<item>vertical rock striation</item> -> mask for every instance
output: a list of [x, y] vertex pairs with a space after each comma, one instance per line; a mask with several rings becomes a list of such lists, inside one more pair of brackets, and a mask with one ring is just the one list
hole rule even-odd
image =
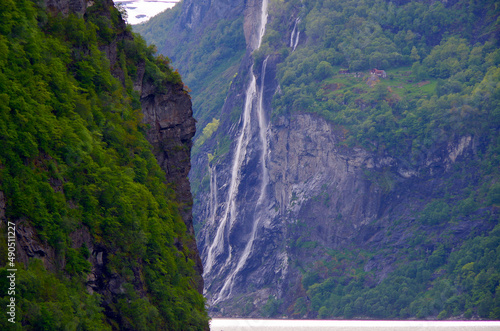
[[201, 277], [203, 269], [194, 238], [192, 207], [193, 202], [188, 175], [191, 168], [190, 157], [193, 137], [196, 131], [196, 125], [193, 116], [191, 100], [189, 96], [183, 89], [183, 85], [172, 85], [164, 92], [157, 91], [151, 82], [146, 81], [141, 84], [134, 84], [141, 87], [141, 103], [144, 117], [143, 122], [149, 126], [146, 137], [153, 147], [153, 152], [158, 162], [167, 175], [167, 183], [171, 184], [177, 196], [179, 204], [179, 210], [186, 226], [189, 234], [193, 239], [188, 245], [190, 251], [195, 252], [191, 257], [196, 263], [196, 268], [199, 275], [198, 288], [201, 293], [203, 286], [203, 281]]

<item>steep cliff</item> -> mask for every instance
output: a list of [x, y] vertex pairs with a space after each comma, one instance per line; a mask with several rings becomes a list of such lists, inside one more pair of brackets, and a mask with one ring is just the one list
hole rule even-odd
[[[180, 72], [184, 72], [183, 81], [194, 91], [201, 92], [193, 94], [194, 111], [198, 127], [202, 128], [220, 113], [231, 81], [237, 72], [247, 47], [243, 28], [243, 14], [245, 7], [245, 1], [189, 1], [184, 2], [181, 7], [177, 6], [153, 18], [146, 24], [134, 26], [134, 30], [146, 38], [148, 42], [156, 45], [160, 53], [168, 55], [176, 65]], [[205, 45], [206, 49], [202, 50], [197, 49], [200, 44]], [[162, 33], [167, 25], [170, 34]], [[206, 61], [212, 64], [206, 67]], [[197, 135], [202, 134], [199, 129]]]
[[140, 98], [143, 116], [143, 122], [149, 126], [146, 137], [153, 147], [153, 152], [159, 164], [167, 175], [167, 183], [172, 185], [177, 197], [179, 211], [186, 226], [191, 240], [185, 243], [191, 253], [189, 256], [196, 264], [198, 291], [203, 292], [203, 280], [201, 276], [203, 272], [203, 268], [195, 240], [192, 215], [192, 206], [193, 202], [188, 175], [191, 168], [190, 156], [193, 138], [196, 128], [192, 110], [191, 101], [182, 84], [175, 85], [165, 92], [161, 92], [156, 89], [151, 81], [146, 81], [139, 90], [141, 94]]
[[[2, 304], [16, 300], [14, 321], [0, 320], [1, 329], [38, 330], [42, 329], [199, 330], [208, 329], [208, 319], [204, 308], [202, 268], [195, 241], [191, 212], [192, 200], [188, 178], [192, 140], [195, 130], [190, 98], [178, 74], [170, 67], [168, 58], [154, 56], [154, 50], [128, 28], [111, 0], [90, 1], [72, 0], [34, 2], [23, 1], [6, 1], [0, 9], [0, 116], [0, 137], [3, 148], [0, 157], [1, 274], [7, 275], [7, 265], [17, 268], [15, 293], [2, 292]], [[6, 250], [11, 226], [15, 227], [15, 252]], [[3, 276], [2, 289], [8, 286]]]
[[[188, 1], [136, 29], [161, 46], [179, 38], [186, 40], [175, 53], [188, 55], [182, 58], [163, 50], [180, 64], [181, 74], [193, 78], [194, 111], [202, 120], [194, 151], [191, 178], [195, 190], [194, 221], [204, 268], [205, 292], [212, 316], [343, 318], [500, 318], [498, 286], [498, 177], [498, 92], [494, 92], [500, 78], [496, 22], [499, 12], [489, 0], [467, 10], [460, 1], [451, 3], [410, 1], [403, 3], [367, 1], [248, 1], [229, 16], [209, 24], [203, 18], [215, 16], [224, 1], [211, 1], [198, 6]], [[195, 103], [217, 104], [209, 94], [215, 81], [223, 81], [224, 101], [218, 109]], [[231, 40], [230, 31], [246, 44], [233, 53], [225, 53], [224, 40]], [[224, 26], [217, 38], [208, 27]], [[231, 67], [219, 68], [225, 54]], [[375, 68], [387, 70], [386, 77], [378, 76]], [[450, 15], [458, 17], [457, 21], [442, 20]], [[196, 75], [217, 76], [212, 81]], [[228, 29], [238, 23], [242, 30]]]

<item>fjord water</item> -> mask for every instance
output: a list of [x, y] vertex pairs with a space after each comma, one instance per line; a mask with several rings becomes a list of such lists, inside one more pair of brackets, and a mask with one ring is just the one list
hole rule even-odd
[[234, 331], [238, 330], [267, 331], [286, 331], [284, 330], [296, 331], [369, 331], [373, 330], [378, 331], [477, 331], [496, 331], [500, 330], [500, 321], [401, 321], [341, 320], [279, 320], [235, 319], [216, 319], [211, 320], [210, 327], [210, 331]]
[[117, 4], [122, 4], [127, 12], [128, 16], [127, 20], [130, 25], [139, 24], [144, 22], [148, 20], [152, 17], [168, 9], [173, 7], [180, 0], [157, 0], [153, 1], [137, 0], [115, 0], [114, 3]]

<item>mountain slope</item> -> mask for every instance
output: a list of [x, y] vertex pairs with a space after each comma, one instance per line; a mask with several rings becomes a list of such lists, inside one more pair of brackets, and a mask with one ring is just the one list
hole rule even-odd
[[[245, 53], [246, 47], [243, 25], [243, 19], [244, 1], [237, 1], [212, 3], [208, 1], [185, 1], [182, 6], [178, 5], [172, 9], [156, 16], [146, 23], [134, 26], [134, 30], [142, 35], [148, 42], [157, 45], [159, 52], [168, 56], [176, 65], [180, 72], [183, 72], [183, 81], [194, 91], [198, 91], [193, 94], [194, 113], [199, 128], [203, 128], [212, 121], [214, 117], [218, 117], [225, 100], [228, 89], [233, 78], [237, 74], [239, 65]], [[168, 35], [163, 31], [169, 31]], [[198, 135], [202, 133], [199, 129]]]
[[[157, 17], [155, 21], [136, 27], [150, 41], [154, 40], [185, 77], [200, 77], [193, 80], [194, 111], [200, 118], [200, 129], [195, 145], [191, 178], [195, 191], [194, 215], [199, 247], [205, 267], [205, 291], [213, 316], [276, 316], [324, 318], [500, 318], [499, 281], [498, 193], [499, 67], [499, 10], [494, 1], [454, 1], [442, 2], [412, 1], [249, 1], [217, 22], [217, 13], [228, 13], [226, 1], [199, 2], [186, 0], [181, 6]], [[233, 55], [225, 54], [222, 39], [211, 34], [218, 22], [227, 28], [240, 21], [243, 32], [234, 33], [247, 45], [231, 79], [211, 63], [232, 63]], [[216, 79], [231, 83], [216, 94], [210, 92]], [[225, 97], [221, 108], [204, 106], [220, 99], [223, 92]], [[183, 40], [176, 48], [170, 46], [174, 40]], [[217, 78], [205, 80], [211, 73]]]
[[[52, 1], [2, 1], [0, 17], [0, 191], [2, 302], [4, 306], [16, 299], [15, 324], [4, 316], [0, 321], [1, 329], [32, 330], [189, 330], [208, 329], [203, 296], [197, 291], [202, 285], [200, 269], [196, 270], [197, 255], [189, 212], [185, 205], [190, 203], [189, 185], [185, 187], [191, 141], [195, 129], [189, 99], [178, 74], [172, 70], [164, 57], [153, 57], [154, 51], [139, 37], [133, 35], [110, 0], [88, 1], [81, 0]], [[157, 127], [149, 124], [151, 112], [162, 122], [156, 145], [168, 140], [163, 149], [175, 156], [182, 149], [188, 157], [176, 161], [177, 170], [165, 174], [155, 158], [152, 145], [148, 142]], [[15, 294], [10, 292], [7, 277], [16, 262]], [[16, 250], [6, 250], [15, 237]], [[168, 125], [185, 128], [171, 133]], [[177, 118], [168, 117], [173, 108], [179, 113]], [[16, 236], [9, 235], [14, 225]]]

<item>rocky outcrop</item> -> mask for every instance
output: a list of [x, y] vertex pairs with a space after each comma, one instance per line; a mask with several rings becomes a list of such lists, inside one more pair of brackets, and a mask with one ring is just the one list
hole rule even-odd
[[[145, 81], [140, 84], [135, 83], [136, 87], [141, 87], [141, 100], [143, 115], [143, 122], [149, 126], [146, 137], [153, 147], [153, 152], [158, 162], [167, 175], [167, 183], [171, 184], [176, 194], [179, 204], [179, 211], [193, 240], [187, 244], [189, 248], [194, 253], [191, 257], [196, 264], [197, 272], [201, 275], [203, 271], [202, 265], [194, 238], [195, 234], [193, 225], [192, 210], [193, 202], [188, 175], [191, 168], [190, 157], [193, 137], [196, 131], [196, 123], [193, 117], [192, 106], [189, 95], [184, 91], [182, 85], [173, 85], [164, 92], [158, 92], [151, 82]], [[201, 293], [203, 287], [203, 280], [199, 276], [198, 287]]]
[[46, 244], [39, 242], [37, 233], [28, 221], [18, 221], [16, 225], [16, 244], [18, 248], [18, 252], [17, 260], [27, 266], [30, 258], [40, 258], [43, 262], [46, 269], [54, 272], [59, 267], [64, 268], [64, 261], [56, 257], [55, 249]]
[[[178, 86], [163, 93], [156, 93], [144, 88], [141, 97], [141, 102], [144, 116], [143, 121], [150, 126], [146, 136], [148, 140], [153, 146], [155, 155], [160, 165], [167, 173], [168, 182], [173, 183], [174, 188], [181, 203], [184, 207], [189, 207], [192, 203], [188, 174], [190, 170], [190, 152], [192, 144], [191, 140], [194, 135], [196, 130], [194, 118], [192, 116], [191, 102], [189, 96], [183, 91], [182, 86]], [[192, 230], [192, 225], [189, 218], [190, 217], [186, 212], [184, 219], [191, 232]]]
[[[197, 236], [205, 267], [205, 291], [212, 316], [235, 316], [260, 317], [262, 307], [273, 297], [281, 302], [285, 316], [299, 296], [306, 296], [301, 284], [303, 274], [310, 265], [328, 258], [327, 250], [358, 248], [376, 252], [380, 249], [394, 250], [407, 244], [418, 230], [428, 234], [449, 231], [442, 228], [419, 228], [415, 223], [415, 213], [423, 208], [436, 187], [452, 168], [453, 164], [474, 155], [475, 147], [474, 137], [461, 137], [447, 146], [440, 146], [426, 152], [425, 158], [414, 164], [388, 155], [379, 155], [358, 147], [346, 148], [344, 130], [315, 114], [297, 113], [274, 117], [267, 126], [263, 135], [259, 115], [255, 110], [262, 104], [266, 120], [271, 118], [271, 99], [279, 89], [275, 76], [280, 59], [278, 55], [270, 56], [264, 63], [253, 64], [251, 52], [257, 45], [255, 34], [259, 31], [260, 1], [248, 1], [246, 5], [244, 27], [248, 51], [241, 64], [238, 76], [233, 81], [221, 113], [221, 124], [218, 130], [230, 136], [231, 146], [226, 154], [208, 162], [205, 153], [213, 153], [218, 142], [209, 140], [194, 160], [196, 169], [208, 176], [210, 185], [198, 193], [195, 209], [196, 221], [202, 227]], [[364, 267], [380, 282], [393, 270], [401, 257], [392, 252], [374, 256]], [[481, 225], [470, 225], [466, 222], [456, 227], [470, 230], [476, 226], [479, 232], [487, 230]], [[249, 92], [254, 94], [252, 112], [245, 113]], [[241, 110], [239, 121], [235, 123], [232, 114], [237, 110]], [[251, 88], [252, 74], [257, 79], [255, 92]], [[395, 220], [406, 220], [400, 225], [394, 225]]]
[[56, 13], [60, 13], [64, 15], [68, 15], [70, 13], [74, 13], [83, 16], [88, 6], [92, 6], [94, 1], [90, 0], [44, 0], [44, 4], [49, 12]]
[[291, 220], [299, 220], [308, 224], [314, 224], [315, 230], [325, 245], [332, 247], [338, 246], [353, 237], [360, 227], [376, 219], [381, 198], [382, 190], [367, 179], [363, 171], [364, 169], [384, 166], [385, 160], [374, 161], [373, 156], [361, 149], [348, 150], [340, 145], [343, 138], [343, 134], [318, 116], [299, 114], [289, 118], [281, 117], [273, 123], [271, 131], [271, 154], [270, 177], [273, 184], [275, 198], [279, 205], [280, 214]]

